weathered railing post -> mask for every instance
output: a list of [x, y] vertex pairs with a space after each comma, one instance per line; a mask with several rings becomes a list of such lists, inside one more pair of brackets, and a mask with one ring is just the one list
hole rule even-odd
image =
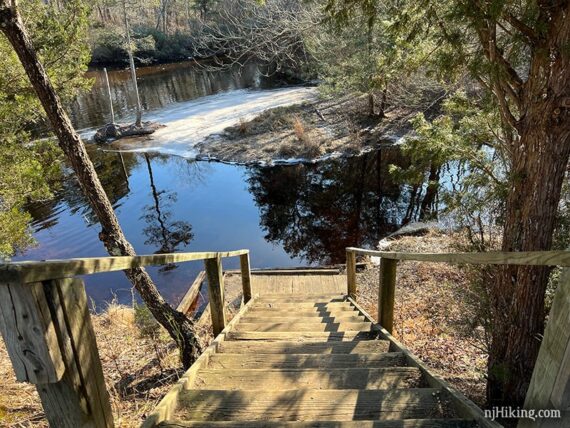
[[356, 299], [357, 288], [356, 285], [356, 254], [354, 251], [347, 249], [346, 254], [346, 263], [347, 285], [347, 293], [352, 299]]
[[561, 426], [569, 426], [570, 418], [570, 372], [570, 267], [563, 270], [553, 301], [548, 321], [525, 401], [524, 409], [533, 410], [559, 410], [562, 418], [550, 419], [519, 419], [518, 428]]
[[79, 279], [63, 279], [29, 283], [22, 283], [18, 270], [5, 269], [0, 272], [0, 329], [18, 381], [30, 382], [36, 385], [49, 424], [53, 427], [70, 428], [81, 427], [110, 428], [114, 426], [109, 398], [105, 385], [94, 333], [87, 304], [87, 298], [83, 282]]
[[248, 302], [252, 298], [251, 277], [249, 253], [245, 253], [247, 254], [240, 255], [240, 264], [242, 281], [243, 293], [244, 304]]
[[393, 329], [394, 307], [396, 276], [397, 260], [389, 259], [382, 257], [380, 261], [379, 301], [378, 302], [378, 321], [388, 332], [392, 333]]
[[221, 256], [219, 254], [214, 258], [204, 260], [206, 273], [208, 281], [208, 291], [214, 337], [216, 336], [225, 328], [226, 322], [224, 307], [224, 293], [223, 276], [221, 260]]

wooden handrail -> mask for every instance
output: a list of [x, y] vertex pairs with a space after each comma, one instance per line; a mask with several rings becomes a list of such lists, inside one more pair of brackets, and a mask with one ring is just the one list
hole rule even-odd
[[127, 256], [86, 258], [76, 258], [61, 260], [29, 261], [0, 264], [0, 277], [4, 275], [18, 276], [20, 281], [26, 283], [55, 279], [66, 278], [103, 272], [109, 272], [123, 270], [138, 267], [163, 265], [167, 264], [210, 259], [240, 256], [249, 254], [249, 250], [243, 249], [234, 251], [218, 252], [196, 252]]
[[[393, 315], [397, 262], [404, 261], [497, 265], [557, 266], [565, 267], [555, 294], [547, 325], [526, 398], [524, 408], [528, 410], [553, 408], [561, 411], [562, 416], [570, 404], [570, 328], [570, 319], [568, 315], [570, 296], [570, 251], [497, 252], [461, 253], [409, 253], [380, 251], [350, 247], [346, 249], [347, 286], [348, 294], [356, 294], [356, 279], [355, 258], [356, 254], [380, 257], [378, 304], [378, 323], [392, 334], [393, 327]], [[518, 423], [519, 428], [535, 427], [548, 425], [548, 419], [534, 421], [522, 419]]]
[[485, 252], [463, 253], [418, 253], [392, 252], [349, 247], [346, 249], [347, 285], [347, 292], [351, 297], [356, 298], [356, 277], [355, 258], [356, 254], [380, 257], [380, 267], [378, 313], [378, 321], [387, 331], [392, 332], [393, 324], [393, 314], [396, 274], [396, 265], [398, 261], [409, 261], [469, 264], [508, 265], [560, 266], [570, 267], [570, 251], [545, 251], [523, 252]]
[[390, 252], [348, 247], [346, 249], [347, 253], [374, 256], [387, 259], [428, 262], [460, 263], [473, 264], [510, 265], [526, 265], [557, 266], [570, 267], [570, 251], [543, 251], [521, 252], [485, 252], [463, 253], [420, 253]]
[[[139, 267], [203, 260], [205, 264], [205, 274], [208, 278], [208, 289], [213, 328], [216, 335], [226, 327], [224, 309], [224, 289], [221, 258], [239, 256], [245, 301], [251, 299], [252, 289], [248, 249], [223, 252], [203, 252], [147, 255], [128, 257], [107, 257], [21, 262], [0, 264], [0, 329], [18, 380], [36, 384], [50, 426], [69, 428], [88, 425], [97, 428], [113, 428], [111, 407], [107, 391], [88, 309], [84, 282], [75, 276], [129, 269]], [[193, 294], [197, 293], [199, 285], [195, 286]]]

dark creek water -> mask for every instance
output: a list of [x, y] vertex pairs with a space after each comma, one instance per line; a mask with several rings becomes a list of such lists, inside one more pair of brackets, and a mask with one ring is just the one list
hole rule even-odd
[[[254, 63], [242, 68], [211, 72], [197, 66], [190, 62], [184, 62], [143, 67], [137, 68], [139, 92], [143, 109], [147, 111], [155, 111], [169, 105], [219, 93], [242, 89], [266, 89], [274, 87], [277, 82], [272, 78], [265, 77]], [[94, 81], [91, 91], [78, 97], [70, 107], [70, 115], [75, 127], [81, 130], [87, 128], [98, 127], [111, 120], [107, 91], [102, 70], [88, 71], [86, 76]], [[134, 119], [136, 105], [129, 68], [108, 71], [113, 105], [117, 121]]]
[[[251, 263], [253, 268], [301, 266], [344, 262], [346, 246], [371, 247], [402, 224], [410, 203], [410, 193], [391, 180], [388, 170], [390, 164], [405, 165], [398, 148], [389, 147], [354, 158], [330, 160], [313, 165], [292, 165], [268, 167], [249, 167], [195, 161], [181, 156], [151, 153], [107, 152], [90, 145], [90, 154], [127, 237], [139, 254], [191, 251], [213, 251], [246, 248], [251, 249]], [[32, 205], [33, 229], [38, 245], [15, 258], [23, 260], [105, 256], [106, 252], [98, 237], [100, 228], [72, 175], [64, 177], [61, 189], [51, 202]], [[173, 303], [177, 303], [202, 267], [202, 261], [148, 269], [165, 296]], [[130, 285], [121, 272], [85, 276], [88, 294], [99, 307], [114, 298], [128, 304], [133, 298]], [[77, 103], [83, 107], [75, 111], [75, 120], [87, 126], [99, 125], [105, 121], [103, 95], [96, 91]], [[176, 88], [180, 81], [197, 79], [177, 69], [157, 79], [157, 85]], [[177, 97], [165, 89], [157, 92], [156, 106], [167, 105], [166, 96]], [[224, 259], [224, 268], [238, 268], [238, 259]], [[191, 97], [194, 91], [181, 98]]]
[[[350, 159], [339, 159], [314, 165], [301, 165], [270, 167], [248, 167], [191, 161], [181, 157], [135, 153], [113, 153], [94, 151], [92, 156], [102, 181], [128, 238], [141, 255], [161, 252], [251, 249], [251, 267], [280, 267], [343, 262], [345, 246], [374, 246], [380, 238], [398, 228], [407, 209], [407, 193], [388, 179], [388, 164], [401, 162], [397, 149], [387, 149]], [[55, 199], [49, 203], [37, 204], [32, 207], [33, 227], [38, 245], [15, 259], [21, 260], [105, 256], [105, 250], [98, 238], [100, 228], [73, 178], [69, 176]], [[161, 290], [173, 302], [177, 302], [202, 267], [201, 262], [191, 262], [178, 265], [149, 269]], [[131, 302], [130, 285], [121, 273], [89, 275], [85, 278], [89, 294], [98, 305], [117, 297], [120, 302]], [[224, 259], [224, 268], [238, 268], [237, 259]]]

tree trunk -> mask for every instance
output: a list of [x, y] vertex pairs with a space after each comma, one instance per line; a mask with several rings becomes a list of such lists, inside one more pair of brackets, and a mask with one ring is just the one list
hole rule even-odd
[[136, 74], [136, 70], [133, 56], [130, 35], [130, 28], [127, 13], [126, 4], [126, 0], [123, 0], [122, 7], [123, 5], [123, 15], [124, 21], [127, 50], [128, 55], [132, 81], [135, 92], [136, 108], [136, 116], [135, 125], [138, 127], [142, 127], [142, 107], [140, 99]]
[[373, 93], [369, 91], [368, 96], [368, 115], [372, 117], [375, 116], [375, 98]]
[[[134, 249], [126, 239], [116, 217], [111, 204], [101, 184], [83, 143], [73, 127], [42, 65], [39, 61], [15, 4], [11, 4], [6, 0], [0, 0], [0, 28], [14, 48], [26, 72], [31, 83], [47, 114], [48, 118], [59, 141], [59, 145], [69, 161], [79, 181], [82, 190], [99, 220], [102, 228], [99, 237], [111, 256], [136, 256]], [[179, 346], [183, 367], [189, 367], [199, 353], [200, 347], [194, 333], [193, 324], [185, 315], [173, 309], [162, 297], [147, 272], [141, 268], [124, 270], [126, 275], [140, 294], [148, 308], [157, 320], [169, 333]]]
[[385, 112], [387, 100], [387, 83], [382, 91], [382, 93], [380, 107], [379, 115], [381, 118], [385, 118]]
[[[520, 139], [513, 149], [511, 180], [511, 189], [507, 198], [502, 251], [534, 251], [549, 250], [551, 246], [557, 211], [570, 152], [570, 127], [567, 118], [560, 123], [556, 120], [558, 103], [550, 101], [536, 102], [537, 97], [532, 100], [519, 130]], [[507, 266], [500, 270], [498, 280], [491, 290], [491, 301], [494, 324], [489, 360], [488, 400], [491, 405], [522, 405], [528, 388], [544, 330], [544, 303], [549, 271], [547, 267]]]
[[432, 162], [430, 167], [430, 171], [428, 179], [427, 188], [420, 207], [419, 217], [419, 221], [423, 221], [427, 219], [432, 219], [436, 218], [436, 212], [434, 212], [434, 208], [437, 194], [439, 187], [440, 171], [441, 167]]

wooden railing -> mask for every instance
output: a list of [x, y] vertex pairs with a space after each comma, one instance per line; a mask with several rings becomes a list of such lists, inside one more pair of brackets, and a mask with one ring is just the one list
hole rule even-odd
[[207, 279], [214, 336], [224, 329], [226, 322], [224, 307], [224, 290], [221, 258], [240, 256], [244, 302], [250, 300], [252, 295], [248, 249], [225, 252], [182, 253], [123, 257], [108, 257], [22, 262], [0, 264], [0, 329], [18, 381], [35, 384], [42, 402], [50, 426], [61, 428], [93, 427], [106, 428], [114, 426], [108, 392], [106, 388], [88, 307], [84, 283], [78, 276], [141, 267], [204, 260]]
[[[565, 417], [570, 418], [566, 410], [570, 408], [570, 268], [570, 251], [509, 252], [463, 253], [410, 253], [379, 251], [348, 247], [346, 251], [347, 283], [347, 294], [355, 300], [357, 293], [356, 268], [356, 255], [380, 257], [380, 262], [377, 322], [389, 332], [393, 332], [394, 307], [396, 284], [397, 262], [404, 261], [431, 262], [461, 264], [505, 265], [555, 266], [566, 267], [554, 298], [550, 315], [525, 402], [525, 409], [559, 409], [566, 413]], [[519, 427], [538, 427], [548, 423], [548, 419], [541, 421], [533, 421], [529, 420], [520, 421]], [[567, 418], [564, 423], [570, 423]]]

